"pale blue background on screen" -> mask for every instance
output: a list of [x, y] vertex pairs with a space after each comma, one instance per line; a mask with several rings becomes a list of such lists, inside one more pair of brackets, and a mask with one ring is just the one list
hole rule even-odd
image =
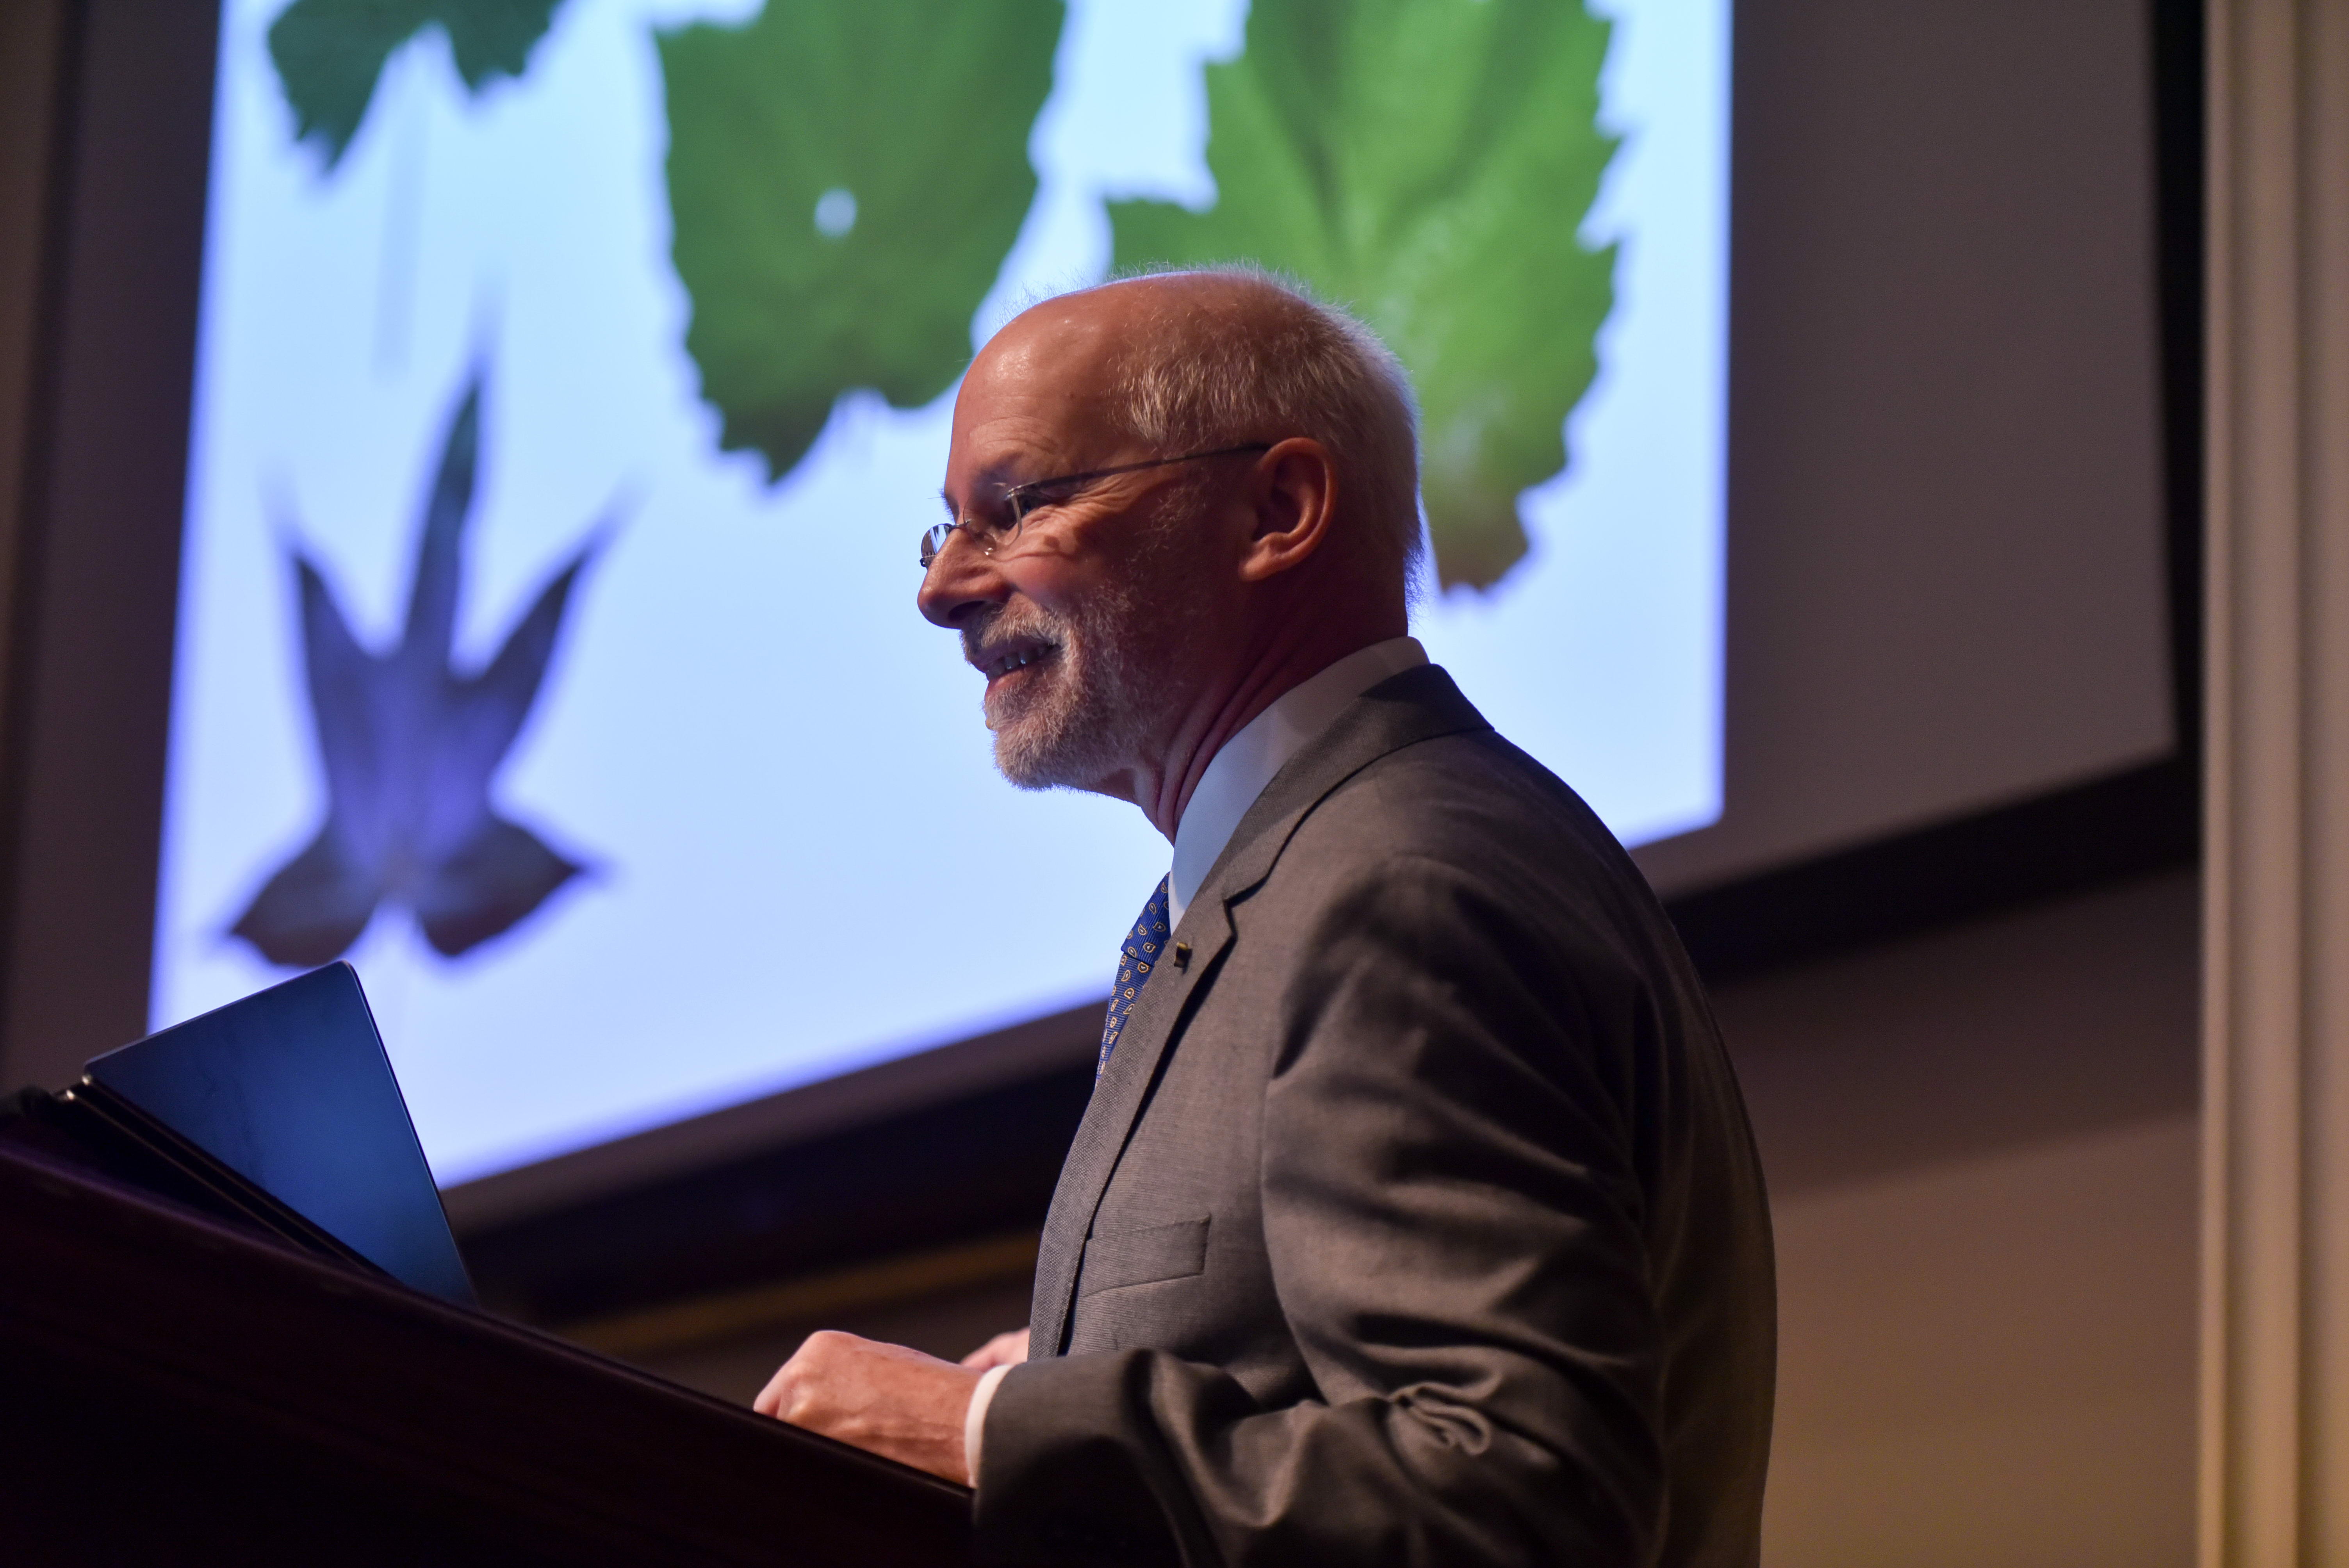
[[[1167, 862], [1167, 847], [1130, 807], [1086, 797], [1017, 793], [993, 774], [974, 675], [914, 610], [914, 538], [936, 515], [952, 393], [912, 412], [851, 394], [803, 464], [772, 488], [755, 458], [723, 454], [682, 345], [688, 302], [669, 262], [657, 24], [750, 14], [754, 5], [570, 0], [522, 78], [467, 96], [436, 32], [393, 55], [367, 121], [332, 178], [296, 145], [264, 39], [279, 0], [230, 0], [222, 45], [152, 1013], [160, 1027], [283, 977], [225, 932], [267, 875], [312, 835], [323, 809], [293, 613], [289, 542], [318, 557], [363, 641], [387, 643], [401, 616], [417, 514], [451, 403], [476, 356], [489, 363], [480, 496], [469, 540], [459, 656], [478, 661], [616, 500], [623, 520], [574, 598], [555, 667], [497, 789], [502, 809], [593, 869], [513, 930], [453, 962], [429, 951], [405, 913], [382, 913], [353, 950], [438, 1179], [447, 1184], [869, 1064], [1104, 994], [1120, 937]], [[1494, 593], [1430, 601], [1414, 628], [1501, 730], [1553, 766], [1633, 843], [1713, 821], [1720, 798], [1728, 0], [1615, 0], [1603, 118], [1625, 138], [1585, 237], [1622, 245], [1598, 382], [1568, 424], [1571, 467], [1525, 500], [1532, 552]], [[1101, 277], [1110, 252], [1104, 195], [1211, 200], [1202, 63], [1237, 50], [1245, 5], [1074, 0], [1030, 152], [1042, 185], [974, 338], [1036, 292]]]

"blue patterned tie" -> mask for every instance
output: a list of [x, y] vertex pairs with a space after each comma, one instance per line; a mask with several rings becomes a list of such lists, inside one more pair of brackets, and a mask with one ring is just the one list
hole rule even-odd
[[1122, 946], [1122, 959], [1105, 1018], [1096, 1075], [1097, 1081], [1106, 1068], [1123, 1025], [1164, 945], [1169, 931], [1169, 879], [1163, 877]]

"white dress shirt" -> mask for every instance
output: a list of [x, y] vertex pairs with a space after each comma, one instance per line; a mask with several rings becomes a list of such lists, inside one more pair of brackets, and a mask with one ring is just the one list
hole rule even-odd
[[[1177, 825], [1169, 879], [1169, 930], [1179, 928], [1183, 914], [1250, 807], [1288, 761], [1321, 733], [1351, 701], [1388, 678], [1428, 662], [1424, 649], [1414, 638], [1402, 635], [1357, 650], [1282, 695], [1225, 743], [1205, 770]], [[986, 1372], [973, 1391], [964, 1423], [967, 1463], [974, 1486], [978, 1479], [984, 1418], [995, 1391], [1009, 1367], [1001, 1365]]]
[[1377, 643], [1350, 654], [1285, 693], [1228, 739], [1209, 763], [1185, 807], [1175, 834], [1169, 883], [1169, 929], [1174, 928], [1250, 807], [1286, 763], [1329, 726], [1348, 704], [1387, 678], [1428, 662], [1424, 650], [1414, 637], [1403, 636]]

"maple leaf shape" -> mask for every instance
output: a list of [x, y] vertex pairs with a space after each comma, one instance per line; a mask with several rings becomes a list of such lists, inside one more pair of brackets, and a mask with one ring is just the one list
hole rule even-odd
[[271, 878], [232, 929], [272, 963], [305, 968], [326, 964], [348, 950], [381, 903], [409, 909], [433, 948], [452, 958], [515, 925], [582, 869], [493, 810], [490, 787], [534, 705], [577, 578], [600, 546], [600, 531], [552, 577], [492, 661], [464, 675], [451, 666], [463, 535], [472, 507], [479, 452], [481, 375], [473, 374], [447, 431], [439, 473], [425, 509], [405, 626], [397, 645], [378, 655], [360, 645], [316, 563], [294, 551], [309, 702], [329, 799], [326, 821], [310, 843]]
[[1392, 346], [1414, 379], [1422, 407], [1422, 489], [1441, 581], [1488, 589], [1526, 553], [1517, 497], [1566, 465], [1562, 424], [1595, 377], [1597, 333], [1611, 308], [1614, 247], [1586, 248], [1578, 235], [1617, 143], [1596, 121], [1610, 26], [1575, 0], [1253, 0], [1243, 56], [1206, 68], [1211, 134], [1206, 155], [1219, 195], [1204, 212], [1150, 199], [1110, 202], [1116, 266], [1251, 260], [1298, 275], [1326, 296], [1354, 307]]

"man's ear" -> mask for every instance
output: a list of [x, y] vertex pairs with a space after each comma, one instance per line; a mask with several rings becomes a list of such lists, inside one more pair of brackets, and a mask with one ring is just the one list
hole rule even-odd
[[1239, 566], [1242, 581], [1258, 583], [1300, 564], [1324, 545], [1330, 531], [1338, 490], [1335, 465], [1327, 448], [1311, 438], [1291, 438], [1276, 444], [1259, 459], [1253, 474], [1250, 490], [1255, 514], [1253, 530]]

